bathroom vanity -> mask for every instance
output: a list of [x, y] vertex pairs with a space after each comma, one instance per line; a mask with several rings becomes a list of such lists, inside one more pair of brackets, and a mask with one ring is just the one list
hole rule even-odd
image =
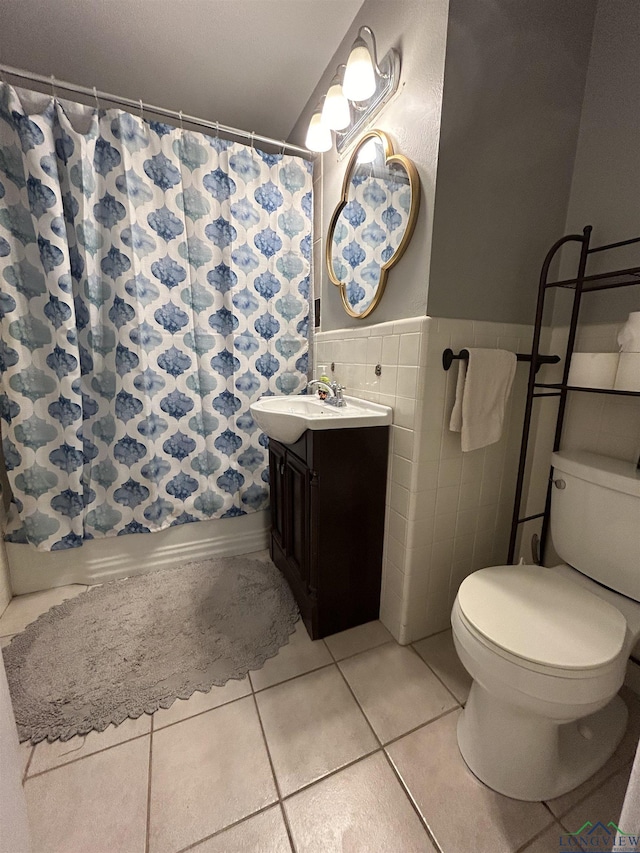
[[367, 426], [355, 428], [319, 430], [308, 429], [294, 442], [286, 444], [270, 438], [269, 449], [272, 527], [270, 545], [271, 558], [288, 580], [310, 636], [317, 639], [377, 619], [379, 615], [389, 431], [389, 426]]

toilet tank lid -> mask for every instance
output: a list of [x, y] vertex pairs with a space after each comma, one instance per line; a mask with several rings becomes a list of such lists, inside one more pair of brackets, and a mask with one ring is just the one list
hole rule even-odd
[[635, 463], [603, 456], [585, 451], [573, 451], [571, 452], [556, 452], [552, 454], [552, 465], [556, 471], [565, 473], [594, 484], [602, 486], [640, 498], [640, 473], [637, 469]]
[[627, 624], [623, 614], [612, 605], [552, 569], [535, 565], [487, 567], [468, 576], [459, 588], [457, 599], [463, 614], [469, 623], [492, 643], [514, 656], [549, 668], [586, 670], [599, 668], [613, 661], [621, 652], [625, 639]]

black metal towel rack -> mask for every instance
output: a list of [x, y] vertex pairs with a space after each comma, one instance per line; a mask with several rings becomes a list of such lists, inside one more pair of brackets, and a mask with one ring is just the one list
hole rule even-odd
[[[469, 360], [469, 350], [463, 349], [456, 355], [451, 348], [447, 348], [443, 351], [442, 360], [443, 367], [445, 371], [449, 370], [454, 360]], [[561, 360], [559, 355], [537, 355], [536, 373], [542, 364], [558, 364]], [[520, 362], [531, 362], [532, 358], [531, 354], [516, 353], [516, 359]]]

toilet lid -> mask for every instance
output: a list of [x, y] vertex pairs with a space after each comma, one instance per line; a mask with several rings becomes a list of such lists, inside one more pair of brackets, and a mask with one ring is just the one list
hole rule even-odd
[[472, 626], [492, 643], [510, 654], [551, 668], [570, 669], [593, 669], [609, 663], [621, 652], [626, 634], [626, 619], [614, 606], [551, 569], [533, 565], [487, 567], [467, 577], [458, 590], [458, 602], [463, 615]]

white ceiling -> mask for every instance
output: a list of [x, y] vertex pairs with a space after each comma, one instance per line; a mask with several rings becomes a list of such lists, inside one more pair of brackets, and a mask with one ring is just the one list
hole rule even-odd
[[113, 93], [280, 139], [287, 137], [362, 3], [362, 0], [0, 0], [0, 62]]

